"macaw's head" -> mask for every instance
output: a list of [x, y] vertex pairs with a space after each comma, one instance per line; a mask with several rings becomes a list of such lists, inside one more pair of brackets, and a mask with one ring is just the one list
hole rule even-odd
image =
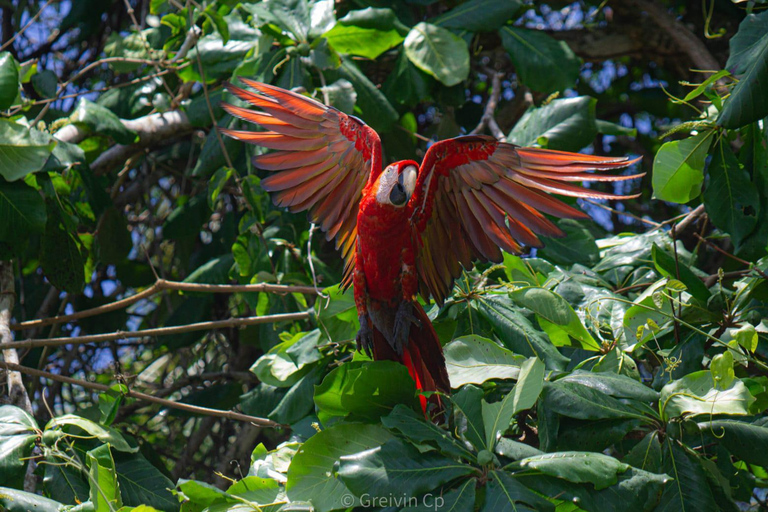
[[418, 172], [418, 164], [414, 161], [400, 161], [390, 165], [383, 171], [379, 177], [376, 189], [376, 203], [390, 205], [396, 208], [402, 208], [408, 203], [415, 189]]

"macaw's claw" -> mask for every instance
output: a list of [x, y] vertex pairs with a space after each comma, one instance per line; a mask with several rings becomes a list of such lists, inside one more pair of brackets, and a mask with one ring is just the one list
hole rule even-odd
[[366, 314], [359, 315], [360, 329], [356, 337], [357, 349], [362, 352], [365, 352], [368, 356], [372, 358], [373, 346], [373, 333], [370, 327], [369, 316]]
[[393, 338], [391, 342], [393, 348], [398, 356], [402, 356], [404, 349], [408, 342], [409, 338], [411, 324], [418, 326], [422, 325], [413, 312], [413, 306], [410, 302], [404, 301], [399, 306], [396, 313], [395, 318]]

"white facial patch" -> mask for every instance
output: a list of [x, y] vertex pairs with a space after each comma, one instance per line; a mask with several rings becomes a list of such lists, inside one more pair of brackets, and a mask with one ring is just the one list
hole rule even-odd
[[390, 196], [392, 189], [398, 180], [397, 168], [390, 166], [383, 171], [379, 181], [379, 186], [376, 195], [376, 201], [381, 204], [387, 204], [391, 205]]

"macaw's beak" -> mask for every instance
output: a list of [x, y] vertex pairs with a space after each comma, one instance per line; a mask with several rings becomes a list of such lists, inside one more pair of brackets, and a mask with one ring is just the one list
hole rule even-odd
[[404, 186], [398, 182], [393, 187], [390, 193], [389, 198], [392, 205], [396, 207], [401, 207], [405, 205], [408, 199]]

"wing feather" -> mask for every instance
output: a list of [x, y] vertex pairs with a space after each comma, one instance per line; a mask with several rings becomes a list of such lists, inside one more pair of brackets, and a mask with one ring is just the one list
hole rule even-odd
[[335, 244], [345, 261], [342, 283], [346, 287], [351, 284], [356, 250], [358, 209], [363, 189], [370, 176], [381, 172], [381, 142], [376, 132], [357, 119], [300, 94], [256, 81], [239, 78], [256, 93], [227, 83], [226, 88], [239, 99], [260, 110], [256, 111], [238, 106], [224, 104], [225, 110], [234, 116], [262, 127], [268, 131], [252, 131], [221, 129], [222, 133], [239, 140], [277, 151], [253, 157], [255, 167], [272, 172], [260, 182], [271, 195], [275, 204], [295, 212], [307, 210], [309, 219], [324, 231], [328, 240], [335, 238]]
[[484, 136], [468, 136], [437, 142], [430, 147], [419, 170], [415, 193], [411, 200], [413, 233], [422, 248], [417, 255], [420, 294], [432, 296], [439, 304], [449, 294], [454, 280], [476, 260], [498, 262], [502, 260], [501, 249], [511, 253], [521, 253], [521, 244], [536, 247], [543, 246], [537, 235], [552, 237], [563, 236], [563, 231], [543, 214], [564, 218], [587, 218], [586, 214], [549, 195], [554, 194], [577, 197], [628, 199], [636, 196], [623, 196], [580, 187], [568, 182], [589, 181], [622, 181], [637, 178], [643, 175], [590, 174], [590, 171], [608, 171], [625, 168], [636, 161], [625, 158], [610, 158], [534, 148], [522, 148]]

